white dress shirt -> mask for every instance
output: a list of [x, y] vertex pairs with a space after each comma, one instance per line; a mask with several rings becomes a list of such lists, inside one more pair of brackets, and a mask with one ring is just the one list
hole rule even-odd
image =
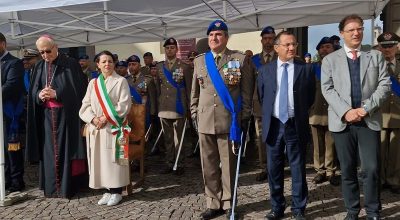
[[[285, 63], [288, 63], [287, 69], [288, 73], [288, 108], [288, 116], [289, 118], [294, 117], [294, 107], [293, 88], [294, 68], [294, 60], [292, 59], [288, 61]], [[277, 62], [277, 90], [274, 105], [273, 116], [277, 118], [279, 118], [279, 106], [280, 88], [284, 67], [281, 65], [286, 62], [283, 62], [282, 62], [278, 57]]]
[[[344, 49], [348, 58], [352, 59], [353, 57], [352, 52], [351, 54], [352, 49], [351, 49], [344, 44]], [[361, 53], [361, 45], [356, 49], [357, 53], [357, 58], [360, 57]]]

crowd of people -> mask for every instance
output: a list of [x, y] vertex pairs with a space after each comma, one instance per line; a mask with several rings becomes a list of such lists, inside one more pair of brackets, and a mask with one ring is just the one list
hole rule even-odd
[[[183, 175], [185, 166], [184, 156], [179, 156], [185, 131], [191, 129], [198, 142], [205, 189], [206, 209], [201, 215], [200, 219], [210, 219], [226, 214], [227, 218], [237, 217], [232, 209], [236, 161], [239, 147], [244, 141], [251, 125], [254, 129], [260, 170], [255, 181], [268, 181], [271, 209], [264, 219], [283, 219], [286, 206], [284, 194], [284, 165], [289, 164], [292, 182], [291, 205], [292, 214], [295, 219], [305, 219], [308, 194], [306, 175], [306, 148], [312, 142], [315, 175], [312, 181], [317, 185], [327, 181], [334, 186], [341, 186], [348, 220], [357, 219], [361, 208], [359, 179], [363, 182], [364, 204], [368, 219], [380, 219], [380, 192], [385, 189], [400, 194], [399, 132], [400, 126], [400, 61], [396, 57], [400, 39], [395, 33], [385, 32], [378, 37], [379, 44], [376, 49], [361, 50], [364, 28], [362, 18], [355, 14], [344, 17], [340, 22], [338, 31], [343, 41], [343, 46], [339, 45], [340, 36], [323, 37], [316, 47], [318, 59], [311, 62], [311, 54], [306, 53], [302, 59], [298, 55], [296, 35], [287, 31], [276, 32], [273, 27], [267, 26], [260, 32], [262, 51], [254, 56], [251, 50], [243, 53], [227, 48], [229, 37], [228, 26], [221, 20], [213, 21], [206, 30], [209, 50], [204, 53], [191, 52], [188, 56], [189, 64], [177, 57], [178, 41], [171, 37], [164, 42], [165, 61], [155, 62], [151, 51], [143, 54], [144, 64], [142, 68], [140, 57], [134, 54], [125, 60], [118, 60], [118, 56], [108, 51], [99, 52], [94, 58], [96, 69], [91, 69], [89, 56], [85, 55], [76, 60], [61, 53], [55, 40], [50, 35], [41, 35], [36, 42], [37, 49], [26, 49], [22, 60], [11, 55], [6, 48], [6, 38], [0, 32], [0, 46], [6, 163], [6, 189], [11, 192], [24, 190], [24, 151], [27, 161], [39, 163], [39, 187], [46, 197], [71, 198], [85, 182], [92, 189], [108, 189], [97, 204], [112, 206], [121, 203], [123, 187], [130, 184], [129, 134], [133, 124], [126, 118], [137, 105], [145, 105], [146, 113], [142, 120], [152, 130], [151, 139], [159, 139], [162, 133], [164, 149], [157, 149], [165, 152], [165, 165], [159, 174]], [[195, 138], [192, 142], [193, 149], [197, 142]], [[26, 133], [26, 143], [23, 137], [22, 133]]]

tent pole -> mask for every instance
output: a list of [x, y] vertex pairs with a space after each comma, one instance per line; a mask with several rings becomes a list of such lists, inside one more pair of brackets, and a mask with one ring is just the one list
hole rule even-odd
[[371, 16], [371, 47], [375, 46], [374, 45], [375, 39], [374, 32], [375, 24], [375, 20], [374, 16]]
[[227, 13], [226, 0], [223, 0], [222, 2], [223, 6], [222, 4], [223, 8], [223, 17], [226, 22], [227, 17]]
[[103, 2], [103, 10], [104, 16], [105, 30], [107, 31], [109, 30], [108, 17], [108, 7], [107, 2]]
[[15, 31], [14, 22], [13, 23], [14, 19], [15, 21], [14, 12], [10, 12], [11, 16], [10, 26], [12, 38], [13, 40], [15, 37]]

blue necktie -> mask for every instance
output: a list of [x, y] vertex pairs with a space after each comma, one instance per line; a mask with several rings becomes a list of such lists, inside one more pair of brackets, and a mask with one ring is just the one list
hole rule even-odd
[[287, 122], [288, 118], [288, 73], [287, 69], [288, 63], [284, 63], [282, 64], [283, 70], [281, 80], [280, 88], [279, 105], [279, 120], [284, 124]]

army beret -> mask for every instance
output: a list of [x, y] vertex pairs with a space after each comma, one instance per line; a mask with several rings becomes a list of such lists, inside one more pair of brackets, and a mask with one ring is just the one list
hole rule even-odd
[[310, 53], [306, 53], [305, 52], [304, 57], [310, 57], [311, 59], [311, 54]]
[[378, 36], [377, 40], [380, 45], [385, 45], [398, 44], [400, 40], [399, 36], [392, 32], [385, 32]]
[[272, 26], [268, 26], [264, 28], [261, 32], [260, 36], [263, 36], [265, 34], [275, 34], [275, 31], [273, 27]]
[[153, 57], [153, 56], [151, 52], [146, 52], [145, 54], [144, 52], [143, 58], [146, 57], [151, 56], [149, 57]]
[[128, 63], [132, 62], [136, 62], [140, 63], [140, 59], [137, 55], [133, 55], [129, 57], [128, 57], [126, 61]]
[[83, 55], [79, 57], [79, 60], [88, 60], [89, 58], [89, 56], [87, 55]]
[[3, 34], [3, 33], [0, 32], [0, 42], [6, 42], [6, 38], [5, 37]]
[[339, 41], [340, 41], [340, 37], [336, 35], [333, 35], [329, 38], [333, 41], [336, 41], [334, 40]]
[[40, 55], [38, 51], [33, 49], [24, 49], [23, 52], [23, 57], [26, 58], [38, 57]]
[[165, 47], [169, 45], [173, 45], [177, 46], [178, 45], [176, 39], [172, 38], [168, 38], [170, 39], [167, 39], [164, 43], [163, 47]]
[[224, 31], [228, 31], [228, 28], [226, 24], [221, 20], [216, 20], [212, 22], [209, 26], [207, 30], [207, 34], [208, 36], [210, 32], [213, 31], [219, 30]]
[[319, 50], [321, 46], [321, 45], [329, 43], [333, 45], [333, 40], [329, 37], [323, 37], [320, 41], [316, 47], [316, 50]]
[[116, 67], [123, 66], [124, 67], [128, 67], [128, 63], [125, 61], [119, 61], [118, 63], [117, 61]]

